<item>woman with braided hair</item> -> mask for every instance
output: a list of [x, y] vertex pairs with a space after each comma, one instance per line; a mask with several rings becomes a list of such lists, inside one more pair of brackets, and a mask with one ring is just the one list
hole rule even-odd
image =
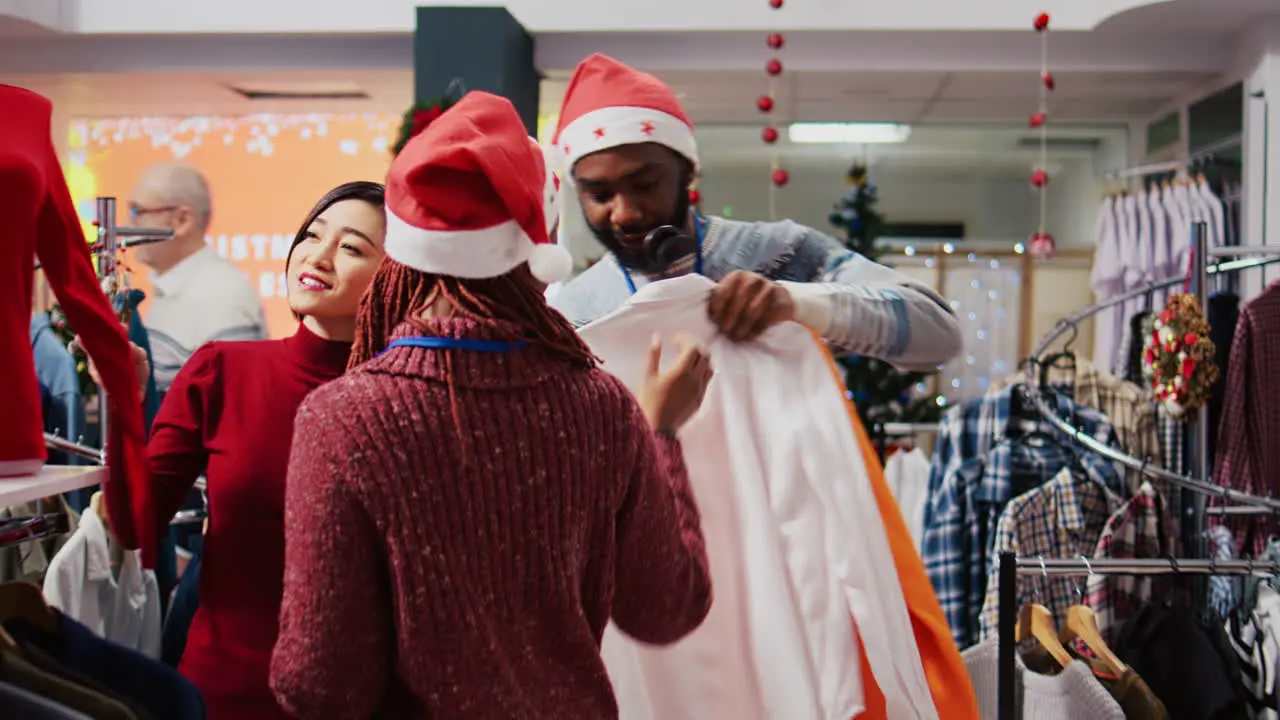
[[311, 394], [298, 412], [287, 486], [285, 596], [270, 678], [278, 701], [295, 716], [310, 719], [392, 717], [612, 718], [619, 712], [599, 649], [608, 622], [643, 642], [672, 643], [697, 628], [710, 608], [711, 588], [699, 517], [675, 433], [700, 405], [711, 371], [706, 353], [687, 342], [669, 371], [658, 370], [663, 343], [655, 338], [645, 388], [638, 399], [603, 369], [566, 320], [545, 304], [543, 283], [563, 278], [569, 263], [549, 238], [547, 173], [541, 156], [509, 101], [473, 91], [412, 140], [394, 162], [388, 178], [387, 252], [361, 305], [349, 373]]

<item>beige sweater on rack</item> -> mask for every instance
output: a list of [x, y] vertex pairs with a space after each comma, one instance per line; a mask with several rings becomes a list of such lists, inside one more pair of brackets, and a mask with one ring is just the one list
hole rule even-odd
[[[1084, 662], [1077, 660], [1057, 674], [1047, 675], [1031, 672], [1016, 655], [1015, 717], [1027, 720], [1125, 720], [1125, 716], [1119, 704], [1093, 675], [1092, 671]], [[981, 717], [985, 720], [994, 720], [997, 716], [998, 692], [998, 643], [991, 641], [970, 648], [961, 653], [978, 697]]]

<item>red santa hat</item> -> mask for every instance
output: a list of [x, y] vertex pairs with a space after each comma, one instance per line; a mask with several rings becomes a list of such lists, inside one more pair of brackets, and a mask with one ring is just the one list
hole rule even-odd
[[423, 272], [462, 278], [489, 278], [501, 276], [527, 262], [534, 276], [544, 283], [563, 282], [572, 271], [572, 259], [567, 250], [550, 242], [549, 231], [554, 225], [547, 208], [554, 205], [555, 176], [549, 172], [537, 142], [529, 138], [520, 117], [509, 100], [478, 90], [471, 92], [410, 141], [393, 161], [386, 184], [387, 231], [385, 250], [393, 260]]
[[693, 125], [671, 88], [653, 75], [641, 72], [603, 54], [593, 54], [578, 65], [568, 85], [561, 107], [557, 129], [552, 144], [555, 148], [556, 170], [567, 174], [579, 158], [586, 155], [620, 145], [654, 143], [666, 146], [686, 158], [697, 168], [699, 164]]

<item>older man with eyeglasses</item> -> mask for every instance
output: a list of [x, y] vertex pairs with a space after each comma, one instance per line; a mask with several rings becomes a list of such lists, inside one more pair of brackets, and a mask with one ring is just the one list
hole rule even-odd
[[241, 340], [265, 338], [266, 326], [259, 294], [242, 272], [206, 244], [205, 235], [212, 213], [210, 193], [204, 177], [192, 167], [177, 162], [157, 164], [145, 170], [131, 194], [128, 205], [133, 226], [171, 229], [175, 235], [171, 240], [139, 247], [134, 251], [136, 259], [152, 271], [153, 295], [144, 322], [150, 335], [157, 387], [162, 395], [193, 351], [210, 340]]

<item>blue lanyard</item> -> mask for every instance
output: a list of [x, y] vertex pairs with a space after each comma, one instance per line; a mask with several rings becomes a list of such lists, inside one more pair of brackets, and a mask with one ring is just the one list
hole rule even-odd
[[526, 343], [522, 341], [507, 342], [462, 338], [452, 338], [433, 336], [410, 336], [396, 339], [387, 345], [380, 355], [398, 347], [413, 347], [435, 349], [452, 349], [467, 350], [479, 352], [505, 352], [525, 347]]
[[[701, 275], [703, 271], [703, 263], [702, 250], [706, 229], [706, 223], [700, 214], [694, 213], [693, 217], [695, 228], [696, 250], [694, 273]], [[629, 272], [626, 267], [619, 263], [620, 268], [629, 290], [630, 294], [634, 295], [638, 291]]]

